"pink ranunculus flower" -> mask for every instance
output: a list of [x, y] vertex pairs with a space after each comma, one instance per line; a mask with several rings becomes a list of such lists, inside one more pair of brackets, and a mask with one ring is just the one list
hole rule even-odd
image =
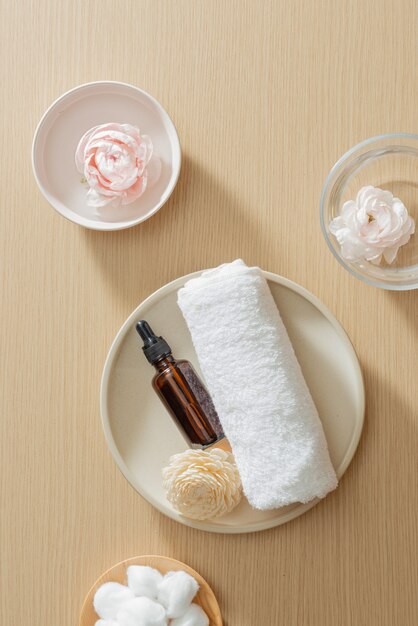
[[84, 134], [78, 145], [75, 156], [76, 166], [79, 172], [83, 174], [89, 186], [87, 194], [89, 207], [102, 207], [109, 204], [115, 206], [131, 204], [145, 191], [149, 177], [148, 166], [153, 153], [153, 147], [150, 137], [141, 134], [138, 128], [129, 124], [109, 123], [93, 127]]
[[331, 233], [335, 236], [341, 247], [341, 253], [344, 258], [350, 261], [366, 260], [378, 265], [383, 257], [390, 265], [396, 258], [399, 248], [408, 242], [415, 229], [415, 222], [400, 199], [396, 197], [389, 191], [371, 186], [364, 186], [358, 193], [356, 199], [345, 202], [339, 215], [330, 222], [329, 228]]

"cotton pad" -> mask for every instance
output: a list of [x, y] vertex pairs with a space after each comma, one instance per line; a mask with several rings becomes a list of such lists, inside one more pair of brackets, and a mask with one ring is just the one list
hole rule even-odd
[[162, 605], [146, 597], [136, 597], [124, 605], [119, 611], [117, 615], [117, 620], [118, 626], [167, 626], [168, 622], [166, 616], [166, 611]]
[[166, 608], [168, 618], [176, 618], [181, 616], [186, 612], [190, 605], [199, 588], [197, 581], [184, 571], [168, 572], [159, 587], [158, 601]]
[[96, 592], [94, 598], [93, 603], [96, 613], [105, 620], [110, 620], [115, 619], [118, 611], [124, 604], [135, 597], [132, 590], [125, 586], [115, 582], [107, 582], [100, 586]]
[[108, 620], [100, 619], [95, 622], [95, 626], [118, 626], [118, 624], [117, 622], [113, 620]]
[[153, 568], [146, 566], [133, 565], [127, 568], [127, 574], [128, 586], [136, 596], [145, 596], [152, 599], [156, 599], [158, 595], [158, 588], [163, 579], [163, 577], [160, 572]]
[[171, 621], [170, 626], [209, 626], [209, 621], [208, 617], [201, 607], [196, 604], [191, 604], [184, 615]]

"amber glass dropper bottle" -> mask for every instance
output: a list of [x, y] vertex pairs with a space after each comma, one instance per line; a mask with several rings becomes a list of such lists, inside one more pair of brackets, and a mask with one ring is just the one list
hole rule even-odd
[[136, 329], [143, 342], [143, 352], [149, 363], [155, 367], [156, 373], [152, 381], [153, 387], [191, 447], [196, 448], [206, 448], [213, 445], [228, 448], [219, 419], [210, 396], [189, 361], [175, 359], [172, 354], [171, 349], [163, 337], [156, 336], [150, 326], [144, 319], [136, 323]]

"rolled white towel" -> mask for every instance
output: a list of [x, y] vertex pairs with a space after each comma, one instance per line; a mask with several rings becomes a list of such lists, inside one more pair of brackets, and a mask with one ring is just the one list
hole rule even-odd
[[337, 479], [330, 459], [323, 429], [315, 406], [278, 310], [266, 281], [257, 267], [248, 267], [240, 260], [203, 273], [200, 277], [192, 279], [178, 292], [178, 303], [188, 326], [204, 377], [225, 433], [231, 445], [240, 474], [245, 495], [253, 507], [263, 510], [273, 509], [296, 502], [307, 502], [317, 497], [323, 497], [337, 486]]

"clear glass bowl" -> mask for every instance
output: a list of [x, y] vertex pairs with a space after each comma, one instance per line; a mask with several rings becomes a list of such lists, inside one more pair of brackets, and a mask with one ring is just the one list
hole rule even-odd
[[340, 213], [343, 203], [356, 197], [358, 192], [363, 186], [370, 185], [388, 190], [401, 199], [418, 226], [418, 135], [406, 133], [398, 133], [376, 136], [359, 143], [343, 155], [331, 170], [324, 184], [321, 199], [321, 226], [329, 248], [340, 263], [351, 273], [368, 284], [385, 289], [394, 290], [409, 290], [418, 288], [418, 232], [412, 235], [408, 243], [401, 247], [394, 262], [389, 266], [383, 259], [380, 265], [365, 261], [351, 262], [342, 257], [339, 243], [329, 230], [330, 221]]

